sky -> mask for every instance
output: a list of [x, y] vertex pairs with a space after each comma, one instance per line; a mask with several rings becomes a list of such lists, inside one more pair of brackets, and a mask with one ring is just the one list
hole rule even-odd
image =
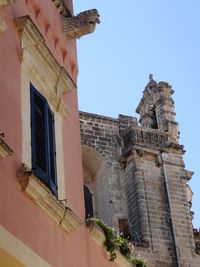
[[200, 168], [199, 164], [200, 152], [200, 122], [199, 117], [200, 113], [198, 109], [200, 105], [200, 36], [199, 32], [200, 18], [200, 0], [194, 0], [105, 0], [74, 0], [74, 6], [75, 14], [89, 9], [96, 8], [100, 15], [101, 24], [97, 25], [95, 32], [89, 35], [84, 36], [77, 41], [79, 69], [78, 86], [79, 110], [117, 118], [119, 114], [137, 116], [135, 110], [142, 96], [142, 92], [148, 81], [148, 77], [151, 72], [155, 80], [168, 82], [175, 91], [173, 97], [175, 104], [176, 120], [179, 124], [180, 134], [180, 143], [184, 145], [186, 152], [184, 156], [186, 169], [195, 172], [189, 184], [194, 192], [192, 210], [196, 213], [193, 222], [195, 228], [200, 228], [200, 210], [199, 206], [200, 200]]

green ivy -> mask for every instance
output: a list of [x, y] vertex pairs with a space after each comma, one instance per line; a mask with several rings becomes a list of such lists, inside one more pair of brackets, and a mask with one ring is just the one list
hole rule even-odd
[[129, 261], [130, 259], [130, 250], [128, 241], [122, 237], [117, 235], [116, 234], [111, 227], [108, 226], [100, 219], [92, 217], [93, 218], [89, 218], [88, 221], [95, 222], [103, 231], [105, 235], [106, 239], [104, 244], [106, 248], [106, 249], [110, 254], [110, 261], [114, 261], [116, 259], [116, 255], [115, 250], [118, 249], [120, 250], [121, 254], [125, 256]]
[[115, 250], [118, 249], [121, 253], [121, 254], [125, 256], [128, 261], [134, 264], [135, 264], [136, 267], [147, 267], [147, 261], [140, 257], [131, 257], [131, 253], [129, 243], [126, 239], [116, 234], [113, 229], [105, 224], [101, 219], [93, 217], [92, 217], [87, 220], [89, 222], [95, 222], [103, 231], [105, 235], [106, 239], [104, 243], [105, 246], [107, 251], [110, 253], [110, 257], [109, 261], [113, 261], [116, 259], [116, 255]]
[[139, 256], [137, 257], [135, 257], [131, 259], [132, 263], [133, 263], [137, 266], [135, 267], [147, 267], [147, 261], [141, 257]]

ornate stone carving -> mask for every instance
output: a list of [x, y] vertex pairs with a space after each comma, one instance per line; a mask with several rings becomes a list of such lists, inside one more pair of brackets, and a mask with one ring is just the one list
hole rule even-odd
[[12, 150], [0, 136], [0, 157], [5, 158], [13, 154], [13, 151]]
[[182, 178], [186, 180], [187, 182], [190, 181], [194, 173], [194, 172], [186, 170], [185, 168], [183, 171]]
[[95, 9], [90, 9], [92, 10], [85, 11], [80, 13], [76, 16], [69, 17], [67, 18], [63, 16], [62, 19], [63, 34], [65, 39], [68, 40], [76, 39], [79, 38], [84, 35], [91, 33], [95, 30], [96, 23], [100, 23], [98, 11]]
[[71, 209], [67, 207], [53, 196], [51, 192], [37, 177], [33, 175], [32, 170], [23, 163], [17, 175], [22, 190], [28, 197], [32, 199], [34, 203], [38, 206], [61, 227], [64, 231], [68, 233], [77, 229], [82, 223], [80, 219]]
[[195, 250], [198, 255], [200, 255], [200, 231], [199, 231], [196, 229], [194, 229], [194, 233], [195, 245]]
[[59, 13], [64, 15], [65, 11], [65, 7], [63, 3], [59, 0], [52, 0], [52, 1], [56, 7]]
[[74, 90], [76, 87], [75, 83], [66, 71], [55, 59], [46, 45], [43, 37], [37, 29], [31, 19], [27, 16], [21, 17], [15, 20], [15, 24], [18, 32], [21, 39], [21, 46], [20, 57], [24, 67], [28, 72], [32, 74], [39, 79], [43, 89], [43, 95], [47, 98], [54, 108], [64, 116], [68, 115], [68, 109], [65, 103], [62, 99], [62, 94]]
[[184, 152], [186, 152], [184, 150], [184, 146], [179, 144], [177, 144], [173, 142], [169, 142], [167, 145], [167, 147], [172, 148], [176, 150], [180, 150]]
[[11, 5], [15, 3], [17, 1], [15, 0], [0, 0], [0, 8], [3, 7]]
[[164, 148], [167, 146], [168, 134], [164, 132], [158, 131], [159, 130], [148, 129], [137, 127], [130, 127], [124, 136], [123, 138], [124, 142], [123, 154], [126, 154], [131, 148], [132, 150], [133, 145], [137, 145], [141, 146], [159, 148]]
[[154, 80], [152, 74], [149, 77], [150, 80], [145, 89], [143, 93], [143, 96], [136, 110], [136, 112], [140, 114], [140, 119], [139, 121], [142, 127], [149, 128], [157, 128], [161, 131], [168, 132], [169, 136], [169, 140], [173, 142], [178, 144], [179, 135], [178, 124], [175, 120], [174, 103], [172, 97], [173, 91], [171, 86], [166, 82], [162, 81], [158, 83]]
[[54, 4], [57, 10], [62, 16], [67, 17], [71, 17], [71, 13], [64, 3], [63, 2], [62, 0], [52, 0], [52, 1]]

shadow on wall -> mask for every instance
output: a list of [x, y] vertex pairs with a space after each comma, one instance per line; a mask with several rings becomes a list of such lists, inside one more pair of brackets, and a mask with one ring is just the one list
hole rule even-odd
[[110, 174], [110, 169], [108, 164], [96, 150], [90, 147], [86, 146], [82, 146], [82, 163], [83, 167], [84, 187], [85, 206], [86, 218], [94, 216], [100, 218], [109, 225], [113, 224], [112, 223], [111, 217], [112, 219], [110, 204], [109, 187], [108, 178]]

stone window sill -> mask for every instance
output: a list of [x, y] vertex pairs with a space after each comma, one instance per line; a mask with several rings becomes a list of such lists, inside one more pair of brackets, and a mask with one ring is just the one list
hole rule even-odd
[[13, 154], [13, 151], [12, 150], [0, 136], [0, 157], [5, 158]]
[[69, 233], [77, 229], [82, 223], [80, 219], [71, 209], [67, 207], [57, 199], [45, 185], [33, 174], [31, 170], [24, 165], [23, 165], [18, 174], [18, 179], [23, 193], [29, 197], [38, 206], [51, 218], [66, 232]]
[[[92, 239], [103, 249], [105, 250], [105, 246], [104, 245], [105, 239], [106, 239], [104, 234], [101, 228], [94, 222], [89, 222], [89, 224], [87, 226]], [[114, 262], [119, 266], [122, 267], [134, 267], [134, 265], [129, 262], [128, 261], [119, 251], [115, 251], [116, 254], [116, 258]]]

